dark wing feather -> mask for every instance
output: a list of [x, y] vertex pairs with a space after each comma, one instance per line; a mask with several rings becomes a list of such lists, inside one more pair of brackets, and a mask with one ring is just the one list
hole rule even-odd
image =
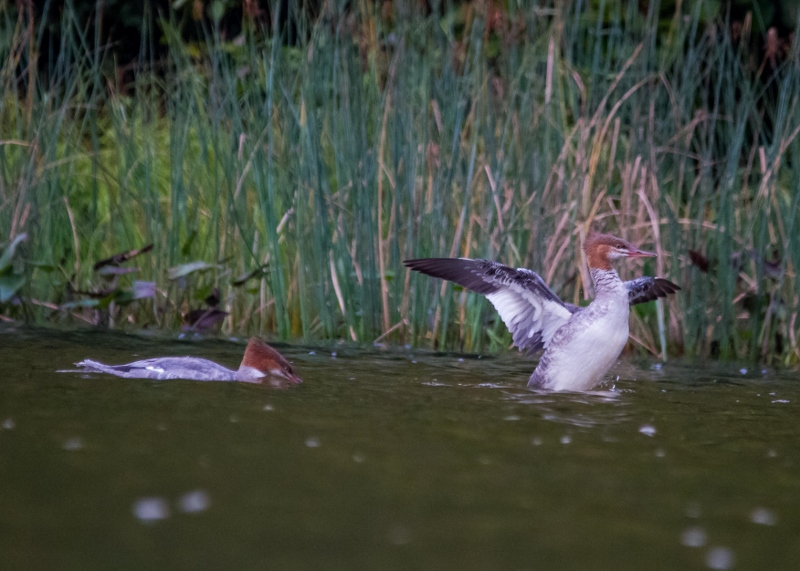
[[668, 280], [662, 278], [646, 277], [642, 277], [634, 280], [626, 281], [625, 284], [629, 294], [629, 304], [634, 305], [655, 300], [661, 297], [666, 297], [670, 294], [674, 294], [677, 291], [682, 290], [679, 286]]
[[406, 266], [424, 274], [454, 282], [472, 291], [485, 295], [492, 303], [511, 333], [516, 346], [523, 350], [534, 351], [547, 347], [554, 334], [579, 308], [564, 303], [545, 283], [537, 273], [526, 269], [515, 269], [489, 260], [460, 258], [429, 258], [404, 261]]

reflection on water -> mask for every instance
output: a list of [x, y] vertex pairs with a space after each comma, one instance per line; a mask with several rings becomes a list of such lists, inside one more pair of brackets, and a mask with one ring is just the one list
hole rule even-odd
[[306, 382], [284, 391], [234, 383], [164, 382], [54, 373], [85, 357], [116, 363], [158, 355], [199, 355], [235, 367], [246, 342], [0, 329], [0, 455], [0, 546], [6, 568], [84, 568], [469, 569], [706, 569], [791, 568], [799, 558], [800, 500], [797, 374], [739, 365], [622, 361], [610, 381], [597, 392], [554, 394], [525, 389], [533, 364], [516, 354], [480, 357], [402, 349], [361, 349], [348, 346], [279, 346]]

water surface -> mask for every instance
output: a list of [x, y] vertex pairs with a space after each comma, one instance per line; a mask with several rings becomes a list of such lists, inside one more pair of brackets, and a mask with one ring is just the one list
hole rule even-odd
[[482, 357], [399, 349], [280, 346], [305, 382], [286, 391], [244, 384], [120, 379], [102, 375], [56, 373], [86, 356], [113, 363], [160, 355], [201, 355], [237, 367], [246, 341], [200, 340], [7, 328], [0, 330], [0, 546], [5, 569], [575, 569], [795, 569], [800, 557], [800, 377], [797, 373], [712, 363], [621, 362], [613, 371], [619, 377], [592, 394], [536, 394], [523, 388], [534, 364], [517, 355]]

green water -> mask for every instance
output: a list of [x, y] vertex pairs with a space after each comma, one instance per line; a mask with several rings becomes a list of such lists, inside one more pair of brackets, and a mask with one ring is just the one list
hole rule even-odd
[[621, 378], [598, 394], [534, 394], [523, 388], [533, 364], [516, 355], [480, 359], [401, 349], [280, 347], [306, 382], [287, 391], [240, 384], [134, 380], [56, 372], [87, 356], [112, 363], [159, 355], [201, 355], [235, 367], [245, 344], [221, 340], [185, 341], [104, 333], [68, 333], [0, 328], [0, 555], [5, 569], [797, 569], [800, 561], [800, 374], [709, 363], [621, 362], [614, 371]]

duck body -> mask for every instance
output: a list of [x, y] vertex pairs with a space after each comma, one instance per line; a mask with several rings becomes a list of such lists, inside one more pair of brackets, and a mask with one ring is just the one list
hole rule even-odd
[[615, 362], [627, 343], [629, 332], [629, 310], [628, 291], [614, 271], [616, 280], [610, 280], [614, 287], [607, 290], [601, 290], [590, 305], [576, 310], [564, 325], [557, 330], [529, 380], [528, 387], [533, 388], [560, 391], [564, 390], [581, 391], [589, 390], [601, 381], [606, 373]]
[[295, 375], [291, 365], [281, 354], [257, 337], [252, 337], [249, 342], [239, 369], [233, 370], [207, 359], [192, 357], [156, 357], [119, 365], [108, 365], [88, 359], [75, 363], [85, 371], [103, 373], [125, 378], [135, 378], [161, 380], [181, 379], [200, 381], [233, 381], [255, 383], [263, 383], [269, 381], [287, 381], [291, 383], [298, 383], [302, 380]]
[[422, 273], [455, 282], [470, 290], [484, 294], [492, 303], [511, 332], [516, 347], [529, 352], [545, 350], [528, 382], [528, 388], [559, 391], [586, 391], [597, 385], [616, 361], [628, 341], [630, 306], [664, 297], [681, 289], [677, 285], [663, 278], [645, 277], [623, 282], [609, 263], [619, 258], [656, 256], [609, 234], [590, 234], [584, 244], [596, 296], [588, 306], [580, 308], [562, 301], [535, 272], [522, 268], [515, 269], [489, 260], [434, 258], [405, 261], [407, 266]]
[[[88, 359], [75, 364], [78, 366], [90, 370], [114, 375], [125, 378], [141, 378], [161, 380], [179, 379], [205, 381], [250, 381], [247, 377], [207, 359], [191, 357], [160, 357], [142, 360], [120, 365], [108, 365]], [[259, 378], [265, 375], [251, 375], [252, 378]]]

